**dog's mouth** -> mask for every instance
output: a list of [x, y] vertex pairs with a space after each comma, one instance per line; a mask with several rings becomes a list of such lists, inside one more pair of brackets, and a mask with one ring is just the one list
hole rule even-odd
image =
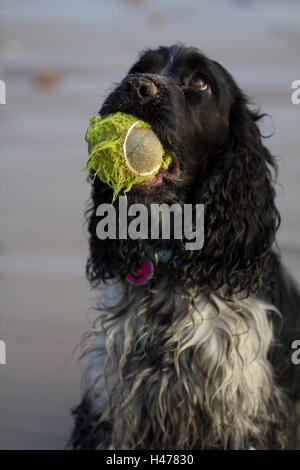
[[[149, 179], [146, 181], [139, 183], [137, 183], [132, 186], [132, 190], [139, 190], [143, 191], [148, 192], [157, 187], [163, 185], [164, 181], [167, 180], [177, 182], [175, 181], [180, 181], [181, 171], [178, 157], [176, 155], [173, 150], [169, 150], [169, 144], [165, 145], [165, 136], [161, 136], [159, 130], [155, 124], [151, 123], [149, 119], [145, 118], [137, 111], [132, 112], [137, 119], [144, 120], [150, 124], [154, 132], [158, 138], [161, 142], [164, 149], [172, 158], [172, 160], [167, 170], [161, 166], [160, 170]], [[101, 109], [99, 113], [101, 117], [118, 112], [120, 112], [120, 108], [116, 107], [109, 106]], [[130, 111], [124, 109], [123, 112], [130, 114]]]
[[144, 182], [133, 185], [132, 189], [145, 189], [149, 190], [153, 189], [158, 186], [163, 185], [164, 179], [169, 180], [180, 180], [180, 168], [179, 161], [176, 155], [172, 154], [172, 161], [168, 169], [165, 169], [161, 167], [159, 171], [152, 177], [148, 180]]

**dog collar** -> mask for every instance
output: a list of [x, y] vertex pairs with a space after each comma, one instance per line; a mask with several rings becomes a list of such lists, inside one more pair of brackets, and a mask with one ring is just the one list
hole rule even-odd
[[[145, 244], [145, 250], [147, 255], [145, 259], [144, 263], [139, 271], [134, 275], [127, 272], [126, 279], [130, 284], [139, 285], [143, 285], [149, 282], [153, 276], [155, 268], [160, 263], [166, 263], [170, 261], [174, 254], [174, 250], [170, 249], [155, 250], [150, 244]], [[182, 263], [182, 259], [179, 258], [176, 262], [176, 266], [180, 266]]]

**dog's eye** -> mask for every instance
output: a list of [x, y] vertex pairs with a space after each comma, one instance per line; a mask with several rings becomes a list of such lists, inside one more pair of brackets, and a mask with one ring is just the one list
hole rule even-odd
[[209, 84], [208, 83], [199, 73], [195, 73], [190, 79], [189, 81], [189, 85], [195, 88], [197, 88], [203, 91], [208, 89], [209, 88]]

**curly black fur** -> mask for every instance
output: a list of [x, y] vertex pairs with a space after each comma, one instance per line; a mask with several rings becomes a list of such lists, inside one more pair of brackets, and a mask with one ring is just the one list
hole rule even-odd
[[91, 404], [88, 398], [85, 398], [81, 403], [72, 413], [75, 419], [75, 426], [71, 438], [71, 444], [74, 450], [92, 450], [96, 448], [99, 442], [103, 442], [105, 447], [108, 447], [110, 443], [111, 425], [109, 422], [103, 422], [99, 423], [100, 416], [95, 413]]
[[[298, 389], [295, 368], [290, 365], [290, 344], [299, 328], [299, 295], [295, 286], [283, 270], [279, 257], [272, 249], [280, 219], [275, 203], [274, 179], [277, 170], [275, 159], [263, 144], [258, 125], [262, 115], [250, 109], [247, 97], [243, 94], [229, 73], [218, 63], [209, 59], [196, 49], [178, 45], [145, 51], [126, 77], [108, 97], [100, 110], [101, 115], [119, 111], [133, 114], [150, 123], [167, 151], [179, 162], [180, 174], [173, 178], [165, 179], [161, 186], [135, 186], [128, 195], [128, 204], [139, 202], [149, 205], [155, 203], [205, 204], [205, 243], [200, 251], [185, 251], [184, 240], [160, 240], [152, 245], [173, 249], [174, 256], [167, 264], [159, 265], [151, 282], [145, 290], [149, 309], [160, 325], [157, 331], [164, 330], [168, 316], [162, 313], [162, 305], [152, 297], [163, 288], [174, 292], [174, 302], [183, 296], [187, 298], [192, 290], [207, 296], [217, 291], [227, 301], [240, 292], [245, 299], [252, 294], [278, 308], [282, 316], [280, 323], [274, 316], [273, 322], [279, 347], [271, 348], [269, 353], [277, 383], [285, 388], [294, 403]], [[87, 276], [93, 287], [112, 278], [124, 279], [128, 272], [137, 272], [144, 258], [145, 246], [144, 241], [99, 239], [95, 233], [99, 218], [96, 214], [97, 207], [104, 202], [111, 203], [112, 190], [97, 179], [92, 184], [91, 204], [87, 212], [90, 252], [87, 267]], [[98, 447], [93, 440], [106, 442], [104, 435], [108, 428], [93, 426], [89, 408], [84, 401], [76, 412], [77, 427], [73, 437], [74, 448]], [[133, 78], [153, 81], [159, 93], [153, 99], [146, 99], [136, 90], [129, 90], [128, 80]], [[210, 85], [204, 92], [191, 86], [191, 78], [196, 73]], [[276, 439], [269, 438], [269, 448], [276, 448]], [[89, 443], [85, 443], [88, 435], [93, 435]], [[163, 351], [163, 343], [158, 348], [156, 339], [156, 349]], [[180, 257], [182, 265], [176, 265]]]
[[[201, 203], [205, 205], [205, 245], [198, 253], [185, 251], [181, 241], [176, 244], [177, 251], [184, 260], [183, 269], [175, 269], [175, 275], [180, 283], [184, 282], [187, 288], [198, 284], [214, 290], [225, 284], [230, 288], [230, 292], [242, 290], [248, 293], [255, 292], [261, 287], [264, 273], [280, 219], [274, 200], [275, 192], [272, 183], [272, 169], [276, 170], [275, 160], [262, 142], [257, 123], [261, 115], [249, 109], [247, 100], [228, 73], [219, 66], [215, 66], [216, 80], [226, 80], [231, 94], [230, 105], [219, 118], [222, 123], [214, 124], [217, 130], [224, 125], [228, 135], [221, 140], [222, 148], [207, 149], [208, 145], [201, 149], [201, 140], [189, 143], [187, 150], [178, 145], [178, 130], [169, 115], [169, 125], [167, 143], [174, 137], [170, 150], [176, 152], [182, 166], [183, 182], [166, 181], [167, 186], [157, 194], [137, 195], [129, 195], [130, 202], [145, 200], [149, 205], [156, 197], [159, 202], [170, 202]], [[92, 205], [88, 213], [90, 238], [90, 256], [87, 267], [88, 278], [95, 287], [105, 277], [127, 272], [129, 263], [142, 258], [143, 247], [135, 242], [115, 240], [98, 240], [96, 233], [96, 226], [100, 219], [96, 215], [96, 208], [103, 202], [111, 202], [111, 190], [97, 180], [93, 183], [92, 194]], [[137, 109], [139, 105], [133, 104], [120, 106], [120, 93], [114, 92], [104, 104], [100, 113], [106, 113], [117, 109], [127, 111], [145, 119], [145, 108]], [[218, 105], [223, 110], [222, 96], [220, 88], [218, 98]], [[155, 118], [146, 115], [155, 129]], [[186, 154], [194, 156], [189, 162]], [[158, 135], [163, 131], [159, 123]], [[182, 49], [178, 49], [177, 54], [183, 54]], [[194, 123], [186, 122], [187, 128]], [[172, 103], [167, 104], [171, 107], [176, 105]], [[194, 162], [196, 154], [199, 160]], [[175, 265], [171, 262], [171, 270]]]

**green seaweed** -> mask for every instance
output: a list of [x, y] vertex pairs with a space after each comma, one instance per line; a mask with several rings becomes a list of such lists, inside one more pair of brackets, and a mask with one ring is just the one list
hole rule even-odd
[[[98, 116], [90, 119], [90, 126], [87, 130], [85, 138], [89, 145], [89, 158], [85, 166], [82, 171], [88, 171], [92, 173], [94, 178], [99, 177], [101, 181], [109, 185], [113, 190], [113, 203], [120, 191], [124, 190], [124, 193], [130, 191], [133, 185], [139, 183], [147, 181], [155, 175], [159, 170], [155, 171], [151, 175], [143, 176], [137, 175], [130, 171], [126, 163], [123, 151], [123, 145], [127, 132], [131, 125], [139, 120], [136, 116], [118, 112], [107, 116], [103, 118]], [[172, 161], [172, 157], [168, 154], [164, 153], [162, 159], [162, 168], [167, 169]], [[136, 128], [152, 128], [149, 124], [143, 121], [136, 123]]]

